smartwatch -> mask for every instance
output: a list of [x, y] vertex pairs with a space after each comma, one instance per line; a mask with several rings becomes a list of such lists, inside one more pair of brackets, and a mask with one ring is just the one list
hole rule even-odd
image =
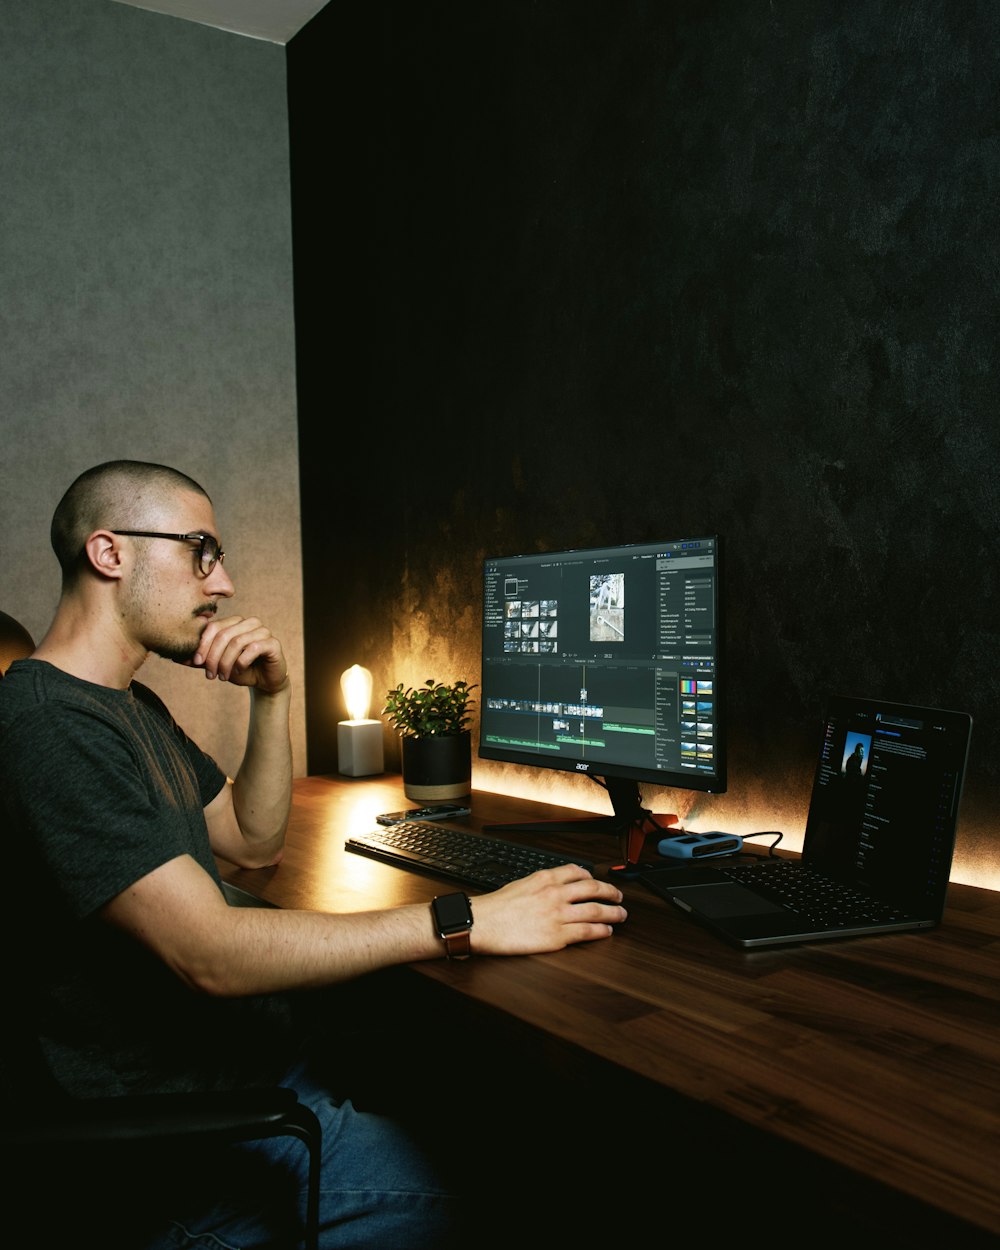
[[452, 959], [467, 959], [471, 953], [471, 944], [470, 935], [473, 923], [473, 918], [470, 901], [465, 893], [454, 893], [435, 897], [431, 904], [435, 927], [439, 937], [445, 942], [447, 958]]

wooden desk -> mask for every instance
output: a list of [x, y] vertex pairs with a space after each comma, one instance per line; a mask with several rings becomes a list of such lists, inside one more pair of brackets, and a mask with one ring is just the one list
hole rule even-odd
[[[630, 919], [612, 939], [545, 956], [414, 964], [413, 972], [522, 1030], [556, 1066], [586, 1060], [588, 1073], [629, 1082], [631, 1089], [655, 1091], [709, 1117], [708, 1141], [729, 1141], [731, 1150], [754, 1149], [753, 1158], [728, 1159], [733, 1167], [763, 1166], [762, 1144], [775, 1147], [774, 1160], [828, 1164], [821, 1188], [856, 1183], [858, 1203], [880, 1195], [895, 1220], [897, 1208], [929, 1237], [932, 1217], [942, 1216], [949, 1245], [991, 1243], [1000, 1230], [1000, 894], [953, 885], [943, 926], [929, 932], [745, 952], [728, 946], [634, 882], [623, 883]], [[297, 782], [285, 860], [278, 868], [247, 872], [223, 866], [225, 879], [264, 901], [283, 906], [346, 912], [430, 899], [442, 884], [344, 851], [345, 835], [371, 827], [376, 813], [408, 806], [397, 779], [310, 778]], [[468, 824], [585, 815], [478, 792]], [[544, 842], [595, 861], [600, 876], [617, 857], [617, 846], [608, 835], [548, 835]], [[723, 1125], [747, 1128], [751, 1145], [717, 1134]], [[681, 1141], [669, 1147], [671, 1158], [691, 1157]], [[761, 1182], [786, 1187], [781, 1174]]]

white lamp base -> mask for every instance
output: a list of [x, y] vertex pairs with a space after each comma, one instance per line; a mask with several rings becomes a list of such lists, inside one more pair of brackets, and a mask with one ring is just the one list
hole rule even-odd
[[383, 742], [383, 726], [380, 720], [353, 720], [338, 723], [338, 772], [348, 776], [366, 776], [384, 772]]

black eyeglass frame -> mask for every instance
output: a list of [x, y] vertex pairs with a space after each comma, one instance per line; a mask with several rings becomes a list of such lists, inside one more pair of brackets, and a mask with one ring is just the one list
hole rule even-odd
[[115, 535], [166, 539], [176, 541], [195, 541], [199, 543], [198, 553], [199, 566], [203, 576], [209, 576], [217, 563], [224, 563], [225, 553], [214, 536], [201, 532], [178, 534], [146, 531], [120, 530], [110, 530]]

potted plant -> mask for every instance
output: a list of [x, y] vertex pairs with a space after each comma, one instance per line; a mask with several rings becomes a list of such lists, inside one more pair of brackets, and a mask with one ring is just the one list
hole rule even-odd
[[462, 680], [449, 684], [427, 679], [423, 685], [415, 688], [400, 684], [387, 692], [383, 713], [401, 736], [401, 755], [404, 792], [410, 798], [421, 803], [445, 801], [467, 796], [471, 790], [471, 734], [468, 723], [474, 701], [471, 696], [475, 687]]

